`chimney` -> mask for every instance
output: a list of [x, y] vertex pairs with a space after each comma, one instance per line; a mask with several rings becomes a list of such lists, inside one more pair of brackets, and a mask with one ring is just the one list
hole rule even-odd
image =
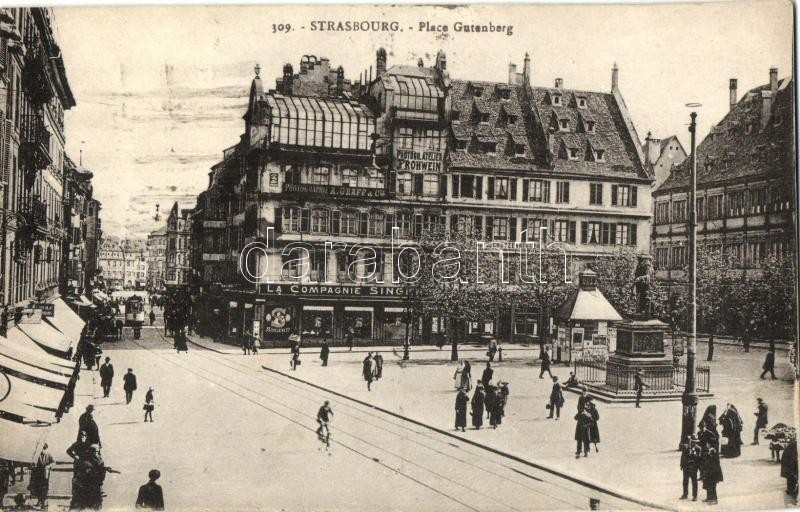
[[508, 84], [511, 85], [518, 85], [517, 80], [516, 64], [510, 63], [508, 69]]
[[768, 90], [763, 90], [761, 93], [762, 102], [761, 123], [762, 130], [767, 124], [771, 116], [772, 96], [772, 92]]
[[[386, 69], [387, 61], [387, 54], [385, 49], [381, 47], [377, 50], [376, 55], [376, 76], [380, 76], [385, 73]], [[371, 72], [370, 77], [371, 79]]]
[[729, 82], [729, 95], [730, 109], [733, 109], [737, 102], [737, 94], [738, 80], [735, 78], [731, 78]]
[[336, 86], [336, 95], [342, 95], [344, 91], [344, 71], [342, 66], [337, 67]]
[[778, 68], [772, 67], [769, 72], [770, 76], [770, 89], [773, 99], [776, 95], [778, 87]]
[[[291, 95], [293, 88], [293, 68], [291, 64], [285, 64], [283, 68], [283, 89], [282, 93], [285, 95]], [[302, 68], [302, 62], [301, 65]]]
[[657, 162], [661, 152], [660, 141], [659, 139], [656, 139], [651, 136], [651, 132], [648, 132], [645, 141], [645, 154], [646, 160], [648, 164], [653, 165]]
[[555, 88], [560, 89], [562, 88], [563, 84], [563, 79], [561, 78], [556, 78], [555, 81]]
[[612, 76], [611, 91], [613, 92], [618, 90], [619, 69], [616, 63], [617, 62], [615, 62], [612, 69]]
[[531, 85], [531, 81], [532, 75], [531, 68], [530, 55], [526, 52], [524, 60], [523, 73], [523, 85]]

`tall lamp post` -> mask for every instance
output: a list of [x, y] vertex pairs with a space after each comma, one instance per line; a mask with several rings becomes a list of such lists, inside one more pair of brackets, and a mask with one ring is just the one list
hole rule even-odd
[[[696, 351], [697, 347], [696, 314], [697, 309], [696, 298], [696, 289], [697, 285], [696, 268], [697, 241], [696, 237], [697, 221], [696, 198], [696, 178], [697, 174], [696, 161], [696, 121], [697, 113], [693, 110], [690, 115], [691, 119], [689, 130], [691, 137], [691, 148], [689, 198], [688, 243], [688, 283], [689, 293], [687, 313], [687, 362], [685, 388], [682, 397], [682, 432], [681, 443], [685, 441], [685, 437], [694, 433], [697, 420], [697, 413], [698, 397], [696, 391]], [[685, 106], [693, 109], [700, 107], [700, 103], [690, 103]]]

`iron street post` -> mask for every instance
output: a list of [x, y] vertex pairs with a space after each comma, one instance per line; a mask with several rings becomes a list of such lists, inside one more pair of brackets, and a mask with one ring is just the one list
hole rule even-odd
[[[691, 136], [691, 147], [689, 203], [688, 238], [688, 288], [689, 294], [687, 315], [687, 362], [685, 386], [682, 398], [682, 433], [681, 442], [685, 441], [686, 436], [693, 434], [695, 430], [696, 422], [698, 398], [696, 391], [696, 351], [697, 347], [696, 316], [697, 305], [696, 300], [696, 248], [697, 244], [696, 235], [697, 221], [696, 198], [696, 122], [697, 112], [691, 112], [691, 122], [689, 128]], [[700, 104], [688, 104], [689, 107], [696, 107]]]

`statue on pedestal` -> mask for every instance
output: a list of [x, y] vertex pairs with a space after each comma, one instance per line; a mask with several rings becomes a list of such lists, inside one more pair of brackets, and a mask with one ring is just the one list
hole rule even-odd
[[648, 255], [639, 255], [637, 267], [635, 273], [633, 288], [637, 296], [637, 313], [647, 318], [652, 317], [652, 297], [651, 292], [653, 280], [653, 272], [652, 257]]

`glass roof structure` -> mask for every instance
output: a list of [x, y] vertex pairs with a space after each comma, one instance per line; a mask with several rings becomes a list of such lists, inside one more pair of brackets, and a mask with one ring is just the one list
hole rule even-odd
[[371, 150], [372, 141], [371, 137], [375, 130], [374, 116], [364, 105], [344, 100], [324, 98], [269, 94], [265, 99], [269, 108], [271, 129], [270, 142], [294, 146], [298, 146], [367, 151]]

